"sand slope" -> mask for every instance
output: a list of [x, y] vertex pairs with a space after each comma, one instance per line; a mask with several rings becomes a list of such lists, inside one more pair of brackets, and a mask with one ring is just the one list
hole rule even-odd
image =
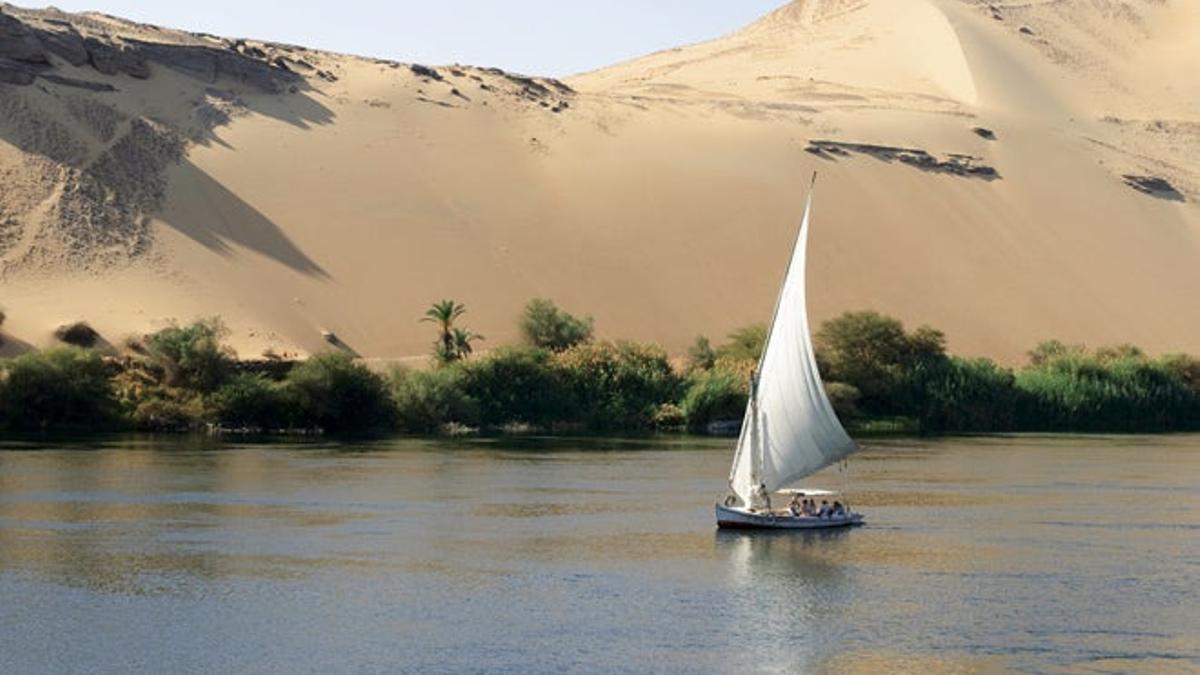
[[[551, 296], [569, 309], [595, 314], [601, 334], [653, 340], [679, 352], [699, 333], [715, 336], [768, 315], [812, 170], [820, 171], [811, 254], [811, 305], [818, 321], [847, 309], [874, 308], [947, 330], [954, 350], [1012, 361], [1045, 336], [1100, 344], [1133, 341], [1153, 351], [1200, 350], [1200, 83], [1200, 14], [1182, 1], [969, 2], [962, 0], [811, 0], [792, 3], [741, 31], [708, 43], [663, 52], [560, 82], [468, 67], [422, 68], [266, 44], [187, 35], [101, 17], [5, 11], [35, 32], [69, 29], [143, 57], [145, 72], [98, 72], [93, 57], [74, 65], [52, 52], [31, 85], [0, 85], [0, 273], [9, 334], [33, 345], [46, 344], [55, 325], [86, 318], [112, 342], [173, 320], [220, 313], [241, 353], [321, 349], [328, 330], [365, 357], [406, 357], [426, 352], [429, 328], [416, 322], [429, 302], [448, 296], [467, 303], [469, 324], [494, 345], [515, 339], [514, 316], [530, 296]], [[0, 77], [15, 40], [0, 27]], [[114, 92], [80, 88], [79, 81], [112, 86]]]

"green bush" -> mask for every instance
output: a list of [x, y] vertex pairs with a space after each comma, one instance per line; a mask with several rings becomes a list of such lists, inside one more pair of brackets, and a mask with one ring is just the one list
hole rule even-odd
[[200, 398], [194, 397], [180, 399], [172, 398], [166, 392], [161, 395], [151, 395], [136, 402], [128, 415], [128, 424], [135, 430], [153, 432], [181, 432], [201, 429], [204, 425], [205, 412]]
[[1041, 368], [1051, 362], [1070, 356], [1086, 356], [1086, 349], [1081, 345], [1067, 345], [1058, 340], [1048, 340], [1040, 343], [1027, 353], [1029, 361], [1029, 367], [1036, 369]]
[[462, 367], [450, 366], [425, 372], [401, 368], [393, 370], [390, 380], [392, 396], [396, 406], [398, 426], [407, 432], [426, 433], [435, 431], [449, 424], [471, 427], [479, 424], [480, 417], [479, 404], [466, 393], [466, 374]]
[[197, 321], [187, 326], [171, 326], [147, 337], [146, 344], [150, 358], [163, 372], [165, 384], [172, 387], [180, 387], [202, 392], [213, 392], [225, 382], [231, 371], [234, 355], [231, 349], [221, 343], [228, 331], [218, 318]]
[[1102, 362], [1109, 363], [1124, 360], [1146, 360], [1146, 354], [1139, 348], [1130, 344], [1123, 344], [1109, 347], [1104, 347], [1097, 349], [1095, 354], [1096, 358]]
[[1195, 396], [1200, 397], [1200, 359], [1184, 354], [1170, 354], [1160, 359], [1161, 365], [1165, 368], [1183, 383]]
[[1017, 375], [1017, 386], [1021, 393], [1018, 409], [1018, 423], [1022, 429], [1053, 431], [1065, 430], [1086, 431], [1161, 431], [1200, 428], [1200, 399], [1178, 372], [1167, 363], [1151, 360], [1138, 353], [1102, 350], [1094, 354], [1078, 351], [1065, 352], [1041, 361], [1041, 365], [1024, 370]]
[[0, 385], [0, 426], [10, 430], [83, 430], [112, 428], [118, 423], [118, 406], [113, 393], [110, 368], [97, 353], [72, 347], [62, 347], [43, 352], [25, 354], [3, 364]]
[[717, 359], [723, 359], [752, 362], [757, 363], [765, 346], [768, 330], [768, 326], [764, 323], [757, 323], [742, 328], [735, 331], [728, 336], [729, 342], [718, 348], [715, 355]]
[[378, 432], [395, 427], [395, 410], [384, 379], [342, 352], [330, 352], [316, 355], [292, 370], [285, 381], [286, 393], [293, 407], [296, 426], [317, 427], [332, 433]]
[[466, 365], [464, 369], [463, 386], [465, 395], [478, 404], [478, 418], [480, 423], [489, 427], [497, 427], [513, 423], [544, 425], [569, 419], [574, 415], [563, 380], [553, 366], [550, 352], [539, 348], [519, 347], [505, 347], [495, 351], [484, 358]]
[[576, 317], [558, 308], [550, 299], [533, 299], [525, 306], [519, 326], [522, 337], [527, 345], [556, 352], [561, 352], [592, 340], [594, 320], [590, 317]]
[[692, 347], [689, 348], [688, 355], [688, 368], [690, 371], [705, 370], [709, 370], [715, 366], [717, 359], [717, 352], [712, 346], [708, 338], [704, 336], [697, 336]]
[[672, 369], [665, 351], [658, 347], [627, 342], [604, 343], [580, 345], [555, 356], [554, 365], [560, 372], [580, 421], [592, 429], [641, 429], [650, 427], [657, 408], [663, 403], [675, 401], [682, 384]]
[[934, 367], [921, 372], [921, 379], [917, 384], [917, 414], [922, 430], [943, 432], [996, 431], [1010, 430], [1014, 426], [1018, 393], [1013, 373], [986, 359], [970, 360], [952, 357]]
[[824, 389], [832, 407], [843, 425], [860, 416], [861, 412], [857, 405], [861, 395], [859, 391], [851, 385], [839, 382], [825, 382]]
[[686, 415], [681, 407], [674, 403], [663, 403], [657, 409], [652, 416], [651, 423], [654, 428], [660, 430], [667, 430], [680, 429], [687, 426], [687, 420]]
[[743, 418], [748, 400], [747, 388], [744, 381], [730, 372], [717, 369], [694, 374], [690, 379], [681, 404], [689, 429], [696, 431], [703, 431], [709, 423], [722, 420], [739, 420]]
[[910, 334], [906, 333], [901, 322], [872, 311], [846, 313], [823, 324], [816, 336], [815, 342], [823, 377], [831, 381], [843, 382], [856, 388], [861, 396], [859, 403], [864, 412], [873, 415], [912, 414], [922, 394], [919, 390], [929, 373], [943, 367], [946, 359], [943, 333], [924, 326]]
[[292, 425], [291, 410], [288, 392], [285, 388], [261, 375], [245, 374], [238, 376], [220, 388], [213, 396], [212, 404], [215, 421], [224, 428], [251, 428], [269, 431], [287, 428]]

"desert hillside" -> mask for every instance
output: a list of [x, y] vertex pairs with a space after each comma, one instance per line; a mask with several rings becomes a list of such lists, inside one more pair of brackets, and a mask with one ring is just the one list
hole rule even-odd
[[1133, 342], [1155, 352], [1200, 350], [1200, 6], [1186, 0], [799, 0], [732, 34], [560, 81], [468, 66], [403, 64], [163, 29], [104, 16], [0, 6], [0, 300], [7, 317], [3, 353], [52, 343], [56, 326], [85, 319], [113, 344], [176, 320], [221, 315], [241, 355], [323, 349], [329, 332], [366, 357], [402, 358], [427, 352], [430, 328], [416, 321], [431, 301], [451, 297], [469, 306], [468, 324], [495, 345], [516, 339], [514, 316], [531, 296], [551, 297], [569, 310], [594, 314], [601, 335], [656, 341], [678, 353], [699, 333], [717, 337], [740, 325], [768, 319], [811, 172], [820, 172], [811, 245], [811, 306], [818, 321], [848, 309], [873, 308], [945, 329], [955, 351], [1016, 362], [1030, 345], [1048, 336], [1094, 344]]

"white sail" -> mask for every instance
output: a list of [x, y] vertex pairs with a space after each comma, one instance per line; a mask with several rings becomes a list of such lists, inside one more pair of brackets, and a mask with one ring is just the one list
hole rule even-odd
[[731, 473], [730, 486], [746, 505], [757, 505], [759, 500], [754, 494], [756, 486], [763, 485], [768, 493], [786, 487], [807, 476], [844, 458], [857, 448], [840, 423], [825, 393], [816, 363], [806, 308], [806, 254], [812, 196], [810, 191], [801, 226], [757, 373], [757, 386], [753, 387]]

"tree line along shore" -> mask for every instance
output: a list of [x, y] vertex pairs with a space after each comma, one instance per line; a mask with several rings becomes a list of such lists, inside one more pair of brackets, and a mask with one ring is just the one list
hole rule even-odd
[[[65, 346], [0, 361], [0, 429], [9, 432], [130, 430], [160, 432], [198, 431], [452, 434], [494, 431], [606, 432], [735, 429], [745, 410], [749, 382], [768, 330], [761, 323], [735, 331], [719, 346], [700, 336], [684, 359], [673, 360], [658, 346], [625, 341], [596, 341], [592, 318], [572, 315], [545, 298], [530, 301], [519, 318], [522, 342], [475, 355], [475, 348], [484, 338], [464, 326], [466, 307], [449, 299], [432, 305], [424, 317], [434, 335], [429, 369], [393, 368], [385, 374], [372, 371], [345, 352], [334, 350], [297, 362], [274, 359], [242, 363], [223, 342], [227, 332], [217, 318], [171, 327], [131, 342], [127, 354], [116, 357], [88, 347]], [[1026, 431], [1159, 432], [1200, 430], [1200, 359], [1181, 354], [1151, 357], [1130, 344], [1094, 350], [1050, 340], [1031, 349], [1026, 364], [1014, 370], [985, 359], [967, 359], [946, 353], [944, 334], [926, 325], [908, 332], [900, 321], [872, 311], [850, 312], [824, 323], [814, 337], [818, 360], [830, 401], [851, 432], [894, 431], [921, 433]]]

